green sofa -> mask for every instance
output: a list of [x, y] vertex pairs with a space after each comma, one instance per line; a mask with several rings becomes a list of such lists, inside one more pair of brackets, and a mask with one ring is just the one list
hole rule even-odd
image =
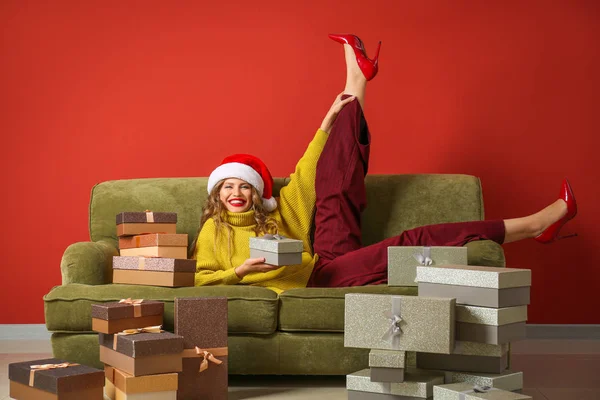
[[[72, 244], [66, 249], [61, 263], [62, 285], [54, 287], [44, 298], [46, 327], [52, 334], [51, 339], [54, 356], [83, 364], [101, 367], [97, 334], [91, 331], [91, 304], [130, 298], [156, 299], [165, 302], [165, 329], [173, 331], [173, 299], [179, 297], [227, 296], [229, 311], [229, 370], [231, 374], [270, 374], [341, 375], [365, 368], [368, 364], [368, 350], [343, 348], [344, 294], [349, 293], [379, 293], [417, 295], [415, 287], [388, 287], [384, 285], [348, 288], [303, 288], [290, 290], [279, 295], [263, 287], [225, 286], [173, 288], [111, 284], [112, 256], [118, 255], [115, 216], [121, 211], [170, 211], [178, 213], [177, 232], [189, 234], [189, 245], [196, 238], [202, 204], [206, 197], [207, 178], [162, 178], [122, 180], [103, 182], [93, 187], [89, 208], [89, 228], [91, 241]], [[484, 213], [481, 186], [478, 178], [465, 175], [370, 175], [366, 178], [368, 206], [363, 216], [363, 239], [366, 246], [411, 228], [429, 224], [483, 219]], [[503, 267], [505, 263], [502, 247], [490, 240], [468, 243], [468, 264]], [[288, 182], [287, 178], [276, 178], [275, 193]]]

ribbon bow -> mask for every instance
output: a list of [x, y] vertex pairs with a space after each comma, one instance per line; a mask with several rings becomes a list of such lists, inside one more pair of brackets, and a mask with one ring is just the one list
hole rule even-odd
[[80, 365], [81, 364], [74, 363], [64, 362], [66, 363], [53, 364], [31, 365], [30, 368], [31, 368], [30, 373], [29, 386], [33, 387], [34, 385], [35, 373], [37, 371], [54, 369], [63, 368]]
[[387, 310], [384, 314], [390, 322], [390, 326], [386, 333], [382, 336], [382, 340], [388, 341], [389, 340], [393, 341], [394, 337], [401, 335], [403, 332], [401, 328], [400, 324], [403, 320], [401, 316], [393, 313]]
[[129, 298], [125, 299], [121, 299], [118, 304], [123, 304], [132, 305], [134, 310], [134, 317], [140, 317], [142, 316], [141, 303], [145, 300], [141, 299], [134, 299]]
[[196, 346], [195, 348], [196, 354], [197, 354], [203, 357], [200, 365], [199, 372], [200, 373], [209, 368], [209, 361], [214, 363], [218, 365], [222, 364], [222, 361], [217, 359], [212, 353], [206, 350], [200, 349], [200, 348]]
[[261, 238], [268, 240], [282, 240], [286, 238], [285, 236], [277, 234], [273, 235], [274, 234], [266, 234]]
[[432, 265], [433, 261], [431, 257], [431, 248], [429, 247], [424, 247], [423, 252], [423, 254], [416, 253], [413, 255], [415, 259], [419, 262], [419, 264], [424, 266], [428, 266]]
[[122, 336], [131, 335], [142, 333], [159, 333], [163, 332], [161, 324], [157, 326], [153, 326], [141, 328], [131, 329], [127, 329], [121, 332], [119, 332], [113, 335], [113, 350], [117, 350], [117, 342], [118, 336]]

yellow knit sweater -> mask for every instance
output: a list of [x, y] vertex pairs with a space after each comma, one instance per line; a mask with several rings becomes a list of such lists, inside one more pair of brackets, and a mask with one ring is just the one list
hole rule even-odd
[[279, 293], [285, 290], [306, 286], [317, 258], [313, 252], [310, 237], [311, 226], [314, 214], [316, 197], [315, 190], [316, 165], [328, 137], [326, 132], [318, 130], [303, 156], [298, 163], [288, 185], [281, 189], [277, 208], [269, 215], [277, 221], [280, 235], [303, 241], [302, 265], [285, 266], [273, 271], [250, 273], [240, 280], [233, 270], [250, 257], [249, 238], [256, 236], [255, 231], [254, 210], [241, 213], [227, 213], [227, 222], [233, 227], [231, 253], [229, 258], [227, 231], [223, 228], [215, 246], [215, 225], [212, 219], [207, 220], [202, 228], [197, 240], [195, 257], [197, 261], [195, 280], [195, 286], [224, 284], [229, 285], [239, 284], [261, 286], [271, 289]]

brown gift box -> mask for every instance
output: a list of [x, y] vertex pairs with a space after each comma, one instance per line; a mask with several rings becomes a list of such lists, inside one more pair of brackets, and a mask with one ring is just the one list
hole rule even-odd
[[161, 234], [176, 234], [176, 224], [166, 223], [123, 223], [118, 225], [117, 226], [117, 236], [120, 237], [144, 234], [158, 233]]
[[176, 391], [178, 387], [178, 377], [177, 373], [171, 373], [152, 375], [148, 375], [136, 377], [111, 366], [106, 365], [104, 369], [106, 378], [119, 390], [126, 394], [149, 393], [169, 391]]
[[[103, 400], [104, 373], [100, 370], [79, 364], [70, 364], [64, 360], [52, 358], [48, 359], [30, 361], [8, 364], [8, 375], [10, 382], [10, 397], [17, 399], [43, 399], [76, 400], [82, 399]], [[48, 367], [52, 364], [66, 364], [70, 366], [63, 368], [54, 368], [50, 369], [30, 368], [34, 366]]]
[[188, 234], [146, 234], [144, 235], [139, 235], [119, 238], [119, 249], [124, 249], [148, 247], [156, 246], [161, 247], [187, 247], [188, 243]]
[[120, 332], [126, 329], [139, 328], [150, 326], [163, 325], [164, 302], [139, 299], [138, 300], [124, 299], [120, 302], [114, 302], [92, 305], [92, 330], [103, 333], [110, 334]]
[[194, 286], [195, 273], [196, 267], [196, 260], [190, 260], [167, 258], [153, 258], [113, 256], [113, 283], [122, 283], [143, 285], [175, 287], [188, 286]]
[[100, 351], [100, 361], [134, 376], [168, 373], [181, 371], [182, 365], [183, 337], [167, 332], [154, 333], [118, 334], [111, 335], [99, 333]]
[[[183, 370], [179, 375], [179, 385], [177, 398], [181, 400], [197, 399], [226, 400], [228, 396], [228, 366], [227, 347], [228, 321], [227, 298], [223, 297], [215, 297], [211, 298], [175, 298], [174, 316], [175, 332], [184, 337], [184, 347]], [[215, 359], [222, 363], [207, 362], [208, 368], [199, 373], [203, 358], [196, 355], [195, 347], [213, 353]]]
[[177, 224], [177, 213], [171, 212], [154, 212], [147, 210], [144, 212], [123, 212], [116, 215], [116, 223], [117, 225], [125, 223], [168, 223]]

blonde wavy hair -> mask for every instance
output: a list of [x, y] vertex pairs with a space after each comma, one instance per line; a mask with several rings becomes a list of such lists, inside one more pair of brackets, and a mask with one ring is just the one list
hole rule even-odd
[[[214, 247], [213, 251], [216, 253], [218, 243], [223, 236], [221, 234], [224, 229], [227, 233], [228, 257], [231, 260], [232, 240], [233, 227], [226, 221], [227, 209], [221, 201], [219, 195], [222, 187], [226, 179], [220, 181], [216, 184], [203, 205], [199, 228], [197, 233], [196, 238], [190, 251], [190, 258], [195, 259], [196, 245], [201, 230], [206, 221], [212, 218], [214, 222], [215, 226]], [[251, 185], [252, 197], [252, 205], [250, 209], [254, 210], [254, 216], [256, 223], [254, 230], [257, 236], [264, 234], [274, 234], [278, 233], [278, 227], [277, 222], [273, 217], [269, 216], [269, 212], [263, 206], [261, 197], [255, 188]]]

